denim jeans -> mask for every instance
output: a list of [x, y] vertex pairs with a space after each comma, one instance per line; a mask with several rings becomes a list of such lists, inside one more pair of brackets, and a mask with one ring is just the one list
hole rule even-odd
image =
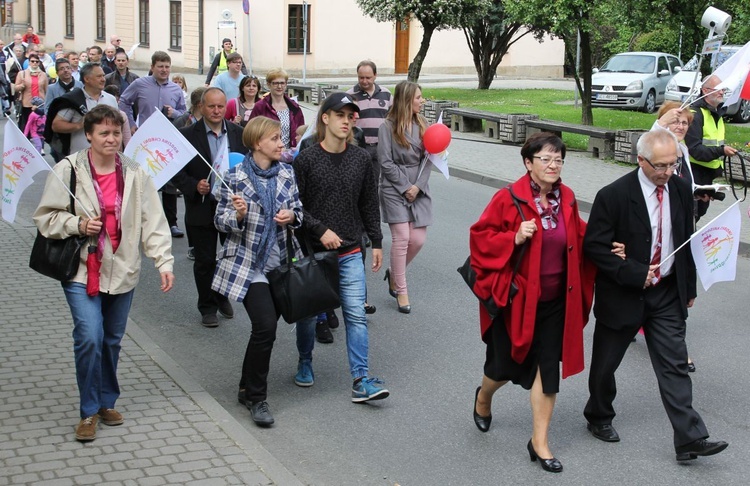
[[[360, 253], [339, 257], [339, 291], [341, 304], [346, 331], [347, 349], [351, 374], [354, 379], [368, 376], [368, 351], [369, 347], [367, 321], [364, 306], [366, 295], [366, 284], [365, 267]], [[297, 346], [301, 359], [311, 359], [315, 336], [315, 318], [297, 323]]]
[[77, 384], [79, 389], [81, 418], [89, 417], [97, 413], [100, 408], [113, 408], [120, 393], [116, 374], [122, 338], [124, 334], [134, 291], [116, 295], [101, 293], [93, 298], [86, 295], [86, 286], [81, 283], [70, 282], [62, 284], [66, 299], [70, 308], [74, 323], [73, 334]]

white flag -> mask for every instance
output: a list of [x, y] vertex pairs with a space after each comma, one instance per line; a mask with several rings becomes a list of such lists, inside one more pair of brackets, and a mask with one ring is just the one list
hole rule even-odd
[[24, 190], [33, 183], [33, 177], [41, 171], [51, 170], [46, 162], [20, 130], [11, 120], [5, 123], [4, 144], [2, 158], [2, 217], [9, 222], [14, 222], [17, 210], [18, 203]]
[[716, 86], [716, 89], [727, 89], [731, 91], [729, 95], [724, 101], [724, 106], [729, 106], [737, 102], [739, 99], [742, 83], [747, 78], [750, 67], [750, 41], [738, 51], [726, 60], [713, 74], [721, 80], [720, 84]]
[[705, 290], [709, 289], [715, 282], [735, 281], [737, 259], [740, 239], [741, 217], [739, 206], [739, 200], [703, 227], [690, 242], [691, 248], [697, 271]]
[[[447, 180], [449, 180], [448, 157], [448, 152], [449, 151], [445, 150], [441, 153], [437, 154], [430, 154], [427, 159], [442, 173]], [[443, 123], [442, 118], [443, 120], [442, 110], [436, 123]]]
[[160, 111], [156, 111], [137, 130], [126, 147], [123, 153], [140, 164], [143, 168], [152, 178], [155, 186], [159, 189], [164, 185], [191, 160], [199, 154], [194, 148]]

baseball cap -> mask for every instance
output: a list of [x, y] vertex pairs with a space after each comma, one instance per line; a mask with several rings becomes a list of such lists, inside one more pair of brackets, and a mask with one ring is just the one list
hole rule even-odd
[[341, 92], [330, 94], [324, 101], [321, 110], [324, 113], [330, 110], [339, 111], [346, 106], [350, 106], [355, 112], [359, 113], [360, 110], [358, 106], [347, 93]]

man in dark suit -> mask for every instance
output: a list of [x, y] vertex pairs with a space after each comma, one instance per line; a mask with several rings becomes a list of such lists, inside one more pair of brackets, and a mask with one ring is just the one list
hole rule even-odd
[[[678, 177], [671, 177], [677, 167], [679, 150], [676, 139], [670, 132], [663, 130], [645, 133], [637, 145], [639, 168], [600, 190], [593, 204], [584, 240], [584, 253], [598, 268], [594, 309], [596, 322], [589, 380], [590, 397], [584, 411], [590, 432], [598, 439], [609, 442], [620, 441], [612, 423], [615, 414], [613, 403], [616, 393], [615, 373], [633, 337], [642, 325], [665, 409], [673, 427], [676, 459], [682, 461], [719, 453], [727, 447], [726, 441], [711, 442], [704, 422], [692, 405], [692, 384], [688, 374], [685, 321], [696, 296], [696, 272], [689, 246], [684, 247], [672, 258], [665, 258], [690, 237], [693, 227], [693, 200], [690, 186]], [[624, 260], [611, 252], [613, 242], [624, 242], [626, 256]]]
[[227, 158], [230, 152], [246, 153], [242, 139], [242, 128], [223, 119], [226, 109], [226, 96], [220, 88], [209, 88], [204, 93], [201, 99], [202, 120], [179, 130], [205, 160], [200, 157], [194, 158], [171, 180], [184, 194], [186, 228], [193, 247], [194, 260], [194, 276], [198, 294], [198, 309], [202, 316], [202, 324], [207, 327], [218, 327], [217, 310], [223, 317], [231, 319], [235, 313], [227, 298], [210, 289], [216, 265], [217, 235], [223, 244], [225, 235], [216, 229], [213, 220], [217, 203], [210, 189], [216, 178], [205, 161], [211, 163], [215, 167], [219, 166], [222, 158]]

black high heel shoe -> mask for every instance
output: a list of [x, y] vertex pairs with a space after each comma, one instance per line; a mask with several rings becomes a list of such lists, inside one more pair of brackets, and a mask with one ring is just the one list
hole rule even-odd
[[476, 389], [474, 405], [473, 412], [473, 418], [476, 425], [481, 432], [487, 432], [490, 428], [491, 423], [492, 419], [492, 415], [484, 416], [479, 415], [476, 410], [478, 395], [479, 391], [481, 390], [481, 386]]
[[397, 302], [398, 312], [405, 314], [409, 314], [411, 312], [411, 308], [410, 304], [402, 305], [398, 302], [398, 296], [397, 298]]
[[388, 285], [389, 293], [392, 297], [397, 298], [397, 294], [395, 290], [394, 291], [391, 285], [390, 269], [386, 269], [384, 279], [382, 280], [387, 281]]
[[528, 441], [527, 447], [531, 462], [535, 462], [538, 458], [542, 468], [546, 471], [556, 473], [562, 472], [563, 467], [560, 461], [554, 457], [550, 459], [545, 459], [538, 457], [533, 447], [531, 440]]

